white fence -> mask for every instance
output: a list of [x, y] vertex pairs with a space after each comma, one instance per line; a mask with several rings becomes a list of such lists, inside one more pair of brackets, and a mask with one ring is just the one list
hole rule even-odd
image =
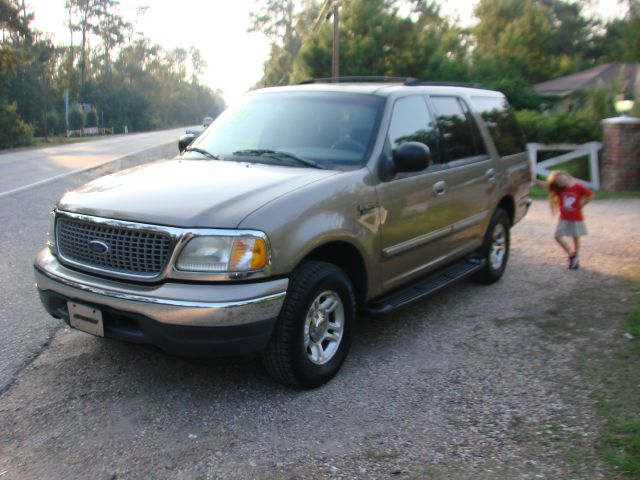
[[[549, 145], [534, 143], [527, 144], [527, 148], [532, 169], [535, 175], [548, 176], [550, 172], [549, 168], [583, 156], [589, 156], [589, 161], [590, 181], [577, 180], [595, 190], [600, 190], [600, 179], [599, 172], [598, 153], [602, 146], [601, 142], [590, 142], [581, 145], [567, 144], [549, 144]], [[559, 152], [566, 151], [568, 152], [540, 162], [538, 162], [538, 152], [542, 151], [555, 151]]]

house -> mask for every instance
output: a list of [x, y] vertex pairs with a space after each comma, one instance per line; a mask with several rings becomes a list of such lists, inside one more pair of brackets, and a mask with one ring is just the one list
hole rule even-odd
[[631, 94], [635, 98], [640, 98], [640, 63], [626, 63], [618, 62], [604, 64], [584, 71], [561, 77], [537, 84], [533, 88], [539, 96], [548, 100], [547, 106], [549, 110], [564, 111], [574, 111], [579, 108], [585, 93], [591, 90], [606, 88], [611, 91], [612, 96], [619, 93]]

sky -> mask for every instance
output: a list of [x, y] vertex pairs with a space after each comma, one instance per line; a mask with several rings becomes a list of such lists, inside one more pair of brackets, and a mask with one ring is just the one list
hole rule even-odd
[[[121, 0], [119, 10], [126, 20], [136, 23], [136, 29], [155, 42], [168, 49], [180, 46], [187, 48], [194, 46], [200, 49], [208, 66], [201, 79], [203, 83], [213, 88], [222, 90], [228, 104], [235, 102], [262, 77], [264, 63], [268, 56], [269, 48], [267, 40], [261, 33], [248, 33], [249, 13], [256, 3], [251, 0]], [[64, 7], [65, 0], [27, 0], [27, 4], [36, 16], [33, 24], [39, 31], [54, 33], [57, 42], [69, 44], [69, 33], [66, 27], [67, 13]], [[136, 15], [138, 6], [149, 6], [144, 15]], [[74, 44], [80, 41], [79, 33], [74, 35]]]
[[[221, 91], [228, 104], [234, 103], [262, 77], [263, 65], [269, 55], [269, 44], [261, 33], [247, 33], [250, 11], [255, 8], [256, 2], [247, 0], [120, 0], [120, 11], [127, 21], [136, 22], [136, 28], [153, 41], [168, 49], [180, 46], [187, 48], [194, 46], [199, 48], [208, 66], [201, 79], [204, 84]], [[26, 0], [27, 4], [35, 14], [34, 26], [41, 31], [54, 34], [57, 42], [67, 44], [69, 35], [66, 25], [65, 0]], [[462, 24], [469, 24], [472, 20], [472, 10], [477, 0], [442, 0], [443, 13], [458, 16]], [[617, 0], [596, 0], [597, 10], [603, 18], [611, 18], [620, 8]], [[149, 7], [144, 15], [136, 15], [136, 9], [141, 6]], [[76, 34], [73, 42], [78, 42], [80, 37]]]

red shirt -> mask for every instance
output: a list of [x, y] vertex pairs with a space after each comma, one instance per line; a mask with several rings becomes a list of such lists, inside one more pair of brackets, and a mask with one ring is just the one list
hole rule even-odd
[[591, 190], [576, 181], [573, 186], [562, 188], [556, 188], [552, 190], [558, 195], [560, 206], [560, 219], [571, 221], [583, 221], [582, 208], [580, 202], [583, 197], [588, 197], [592, 196]]

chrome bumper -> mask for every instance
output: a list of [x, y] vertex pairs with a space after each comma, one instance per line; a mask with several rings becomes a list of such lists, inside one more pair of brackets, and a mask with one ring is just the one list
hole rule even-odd
[[278, 316], [283, 303], [288, 285], [288, 279], [281, 279], [251, 283], [226, 284], [165, 283], [158, 285], [141, 285], [105, 279], [72, 270], [60, 264], [48, 248], [44, 248], [36, 258], [34, 267], [37, 287], [43, 292], [50, 291], [76, 301], [141, 315], [161, 323], [169, 325], [211, 327], [235, 327], [273, 319]]

